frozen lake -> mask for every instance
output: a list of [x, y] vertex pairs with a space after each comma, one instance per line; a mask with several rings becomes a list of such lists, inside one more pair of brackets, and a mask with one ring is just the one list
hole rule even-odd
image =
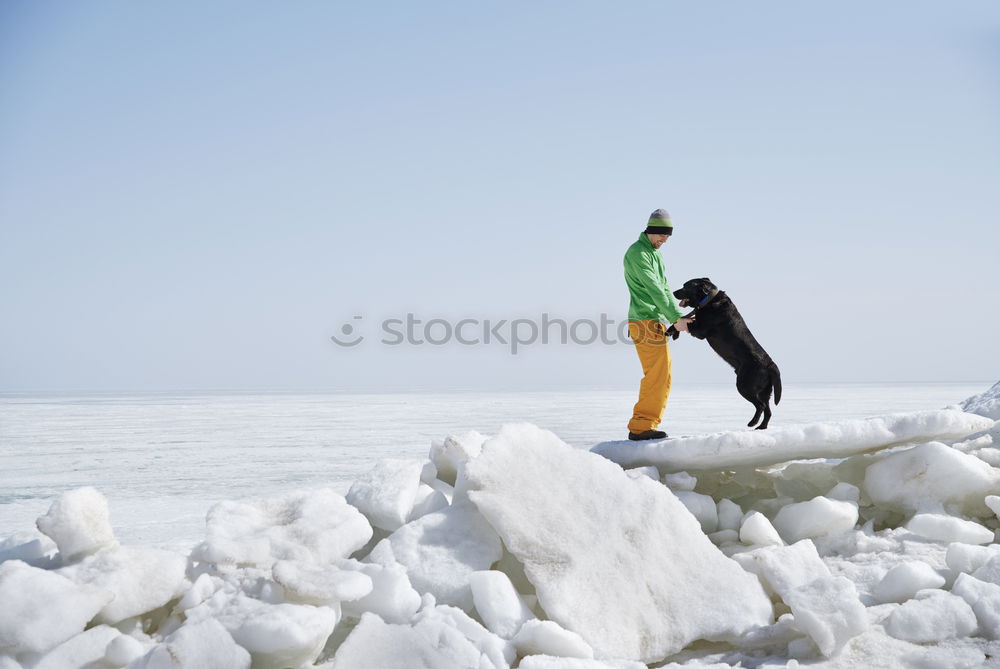
[[[587, 448], [601, 441], [624, 438], [636, 391], [376, 394], [0, 394], [0, 537], [33, 528], [35, 518], [45, 512], [52, 498], [65, 490], [86, 485], [96, 486], [109, 498], [114, 526], [121, 542], [185, 549], [202, 538], [205, 512], [217, 500], [274, 495], [324, 486], [345, 493], [353, 480], [381, 457], [425, 458], [432, 440], [472, 429], [493, 435], [503, 423], [526, 421], [551, 430], [576, 447]], [[772, 420], [772, 427], [945, 407], [988, 389], [993, 381], [907, 385], [842, 384], [788, 386]], [[687, 387], [676, 384], [662, 428], [674, 435], [743, 429], [753, 410], [731, 385]]]

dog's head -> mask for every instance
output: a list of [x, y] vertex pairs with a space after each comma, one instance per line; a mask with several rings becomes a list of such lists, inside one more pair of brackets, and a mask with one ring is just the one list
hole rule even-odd
[[679, 301], [680, 307], [686, 307], [690, 305], [696, 305], [716, 291], [717, 287], [707, 278], [699, 278], [686, 281], [680, 289], [676, 290], [673, 294]]

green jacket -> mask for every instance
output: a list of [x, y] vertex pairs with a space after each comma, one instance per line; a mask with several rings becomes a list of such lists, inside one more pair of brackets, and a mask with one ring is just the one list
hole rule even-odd
[[630, 294], [629, 320], [665, 320], [673, 324], [683, 315], [666, 279], [662, 259], [659, 253], [652, 245], [645, 233], [641, 233], [638, 240], [629, 247], [624, 256], [624, 268], [625, 278]]

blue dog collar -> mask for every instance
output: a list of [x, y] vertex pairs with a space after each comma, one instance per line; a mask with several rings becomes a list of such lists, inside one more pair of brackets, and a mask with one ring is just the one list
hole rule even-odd
[[717, 288], [716, 290], [711, 293], [698, 302], [694, 307], [696, 309], [702, 306], [708, 302], [713, 298], [720, 292]]

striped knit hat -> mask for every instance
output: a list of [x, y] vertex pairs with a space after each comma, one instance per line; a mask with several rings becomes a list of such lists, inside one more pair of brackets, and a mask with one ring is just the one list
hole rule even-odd
[[662, 234], [671, 235], [673, 230], [673, 226], [668, 212], [664, 209], [657, 209], [650, 215], [647, 226], [644, 232], [648, 234]]

